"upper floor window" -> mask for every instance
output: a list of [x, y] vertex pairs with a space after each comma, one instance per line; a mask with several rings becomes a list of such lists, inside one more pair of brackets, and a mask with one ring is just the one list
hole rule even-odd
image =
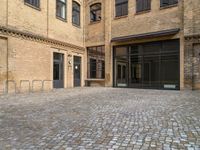
[[97, 3], [90, 6], [90, 20], [91, 22], [100, 21], [101, 19], [101, 4], [99, 3]]
[[80, 26], [80, 6], [77, 2], [73, 1], [72, 8], [72, 23], [78, 26]]
[[40, 7], [40, 0], [25, 0], [24, 2], [38, 8]]
[[178, 3], [178, 0], [160, 0], [160, 6], [163, 7], [173, 5]]
[[116, 17], [124, 16], [128, 15], [128, 0], [115, 0], [115, 9], [116, 13], [115, 11], [116, 15], [115, 13]]
[[138, 12], [147, 11], [151, 9], [151, 0], [136, 0], [136, 12]]
[[63, 19], [66, 19], [66, 0], [56, 0], [56, 16]]

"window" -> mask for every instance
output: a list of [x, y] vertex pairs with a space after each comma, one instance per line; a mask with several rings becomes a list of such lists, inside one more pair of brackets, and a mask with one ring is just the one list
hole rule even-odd
[[173, 5], [178, 3], [178, 0], [160, 0], [160, 6], [163, 7]]
[[151, 0], [136, 0], [136, 7], [137, 5], [136, 11], [139, 12], [146, 11], [151, 9]]
[[31, 5], [35, 7], [38, 7], [39, 9], [40, 5], [40, 0], [25, 0], [24, 2]]
[[116, 13], [116, 17], [118, 17], [128, 15], [128, 0], [115, 0], [115, 5]]
[[72, 12], [72, 23], [78, 26], [80, 26], [80, 6], [77, 2], [73, 1]]
[[66, 20], [66, 0], [56, 0], [56, 16], [58, 17]]
[[105, 77], [105, 50], [104, 46], [98, 46], [96, 47], [89, 47], [88, 50], [88, 78], [99, 79], [104, 79]]
[[99, 3], [97, 3], [90, 6], [90, 20], [91, 22], [100, 21], [101, 19], [101, 4]]

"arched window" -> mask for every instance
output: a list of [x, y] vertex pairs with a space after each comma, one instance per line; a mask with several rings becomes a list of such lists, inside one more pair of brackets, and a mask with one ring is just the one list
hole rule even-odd
[[75, 25], [80, 26], [80, 4], [76, 3], [78, 2], [73, 1], [72, 8], [72, 23]]
[[90, 20], [91, 22], [100, 21], [101, 19], [101, 3], [97, 3], [90, 6]]
[[116, 17], [124, 16], [128, 15], [128, 0], [115, 0], [115, 10], [116, 12], [115, 13]]

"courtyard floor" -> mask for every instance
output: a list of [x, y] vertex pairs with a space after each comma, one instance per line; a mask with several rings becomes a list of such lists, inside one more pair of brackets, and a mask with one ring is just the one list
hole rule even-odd
[[124, 149], [128, 150], [135, 149], [167, 149], [179, 149], [200, 150], [200, 91], [170, 91], [152, 90], [132, 89], [110, 88], [76, 88], [74, 89], [68, 89], [56, 90], [46, 93], [37, 93], [13, 95], [7, 96], [8, 95], [0, 96], [0, 149], [22, 149], [26, 150], [49, 149], [53, 150], [88, 149], [94, 150], [99, 149]]

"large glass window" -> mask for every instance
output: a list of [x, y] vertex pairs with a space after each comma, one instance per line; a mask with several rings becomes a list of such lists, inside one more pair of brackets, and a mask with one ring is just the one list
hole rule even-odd
[[151, 9], [151, 0], [136, 0], [136, 7], [137, 5], [136, 11], [139, 12], [146, 11]]
[[90, 6], [90, 21], [93, 22], [100, 21], [101, 19], [101, 3], [97, 3]]
[[88, 52], [88, 78], [100, 79], [104, 79], [105, 77], [105, 50], [104, 46], [99, 46], [95, 47], [91, 47], [87, 48]]
[[56, 16], [63, 19], [66, 19], [66, 0], [56, 0]]
[[115, 13], [116, 17], [124, 16], [128, 15], [128, 0], [115, 0]]
[[80, 26], [80, 6], [77, 2], [73, 1], [72, 8], [72, 23], [75, 25]]
[[[130, 87], [144, 88], [167, 89], [180, 89], [180, 80], [179, 82], [180, 77], [179, 72], [180, 72], [179, 59], [179, 51], [180, 47], [179, 44], [179, 40], [169, 40], [167, 41], [153, 42], [133, 45], [129, 45], [121, 47], [115, 47], [114, 56], [114, 60], [115, 64], [114, 69], [115, 76], [114, 77], [116, 86], [123, 86], [122, 82], [123, 83], [128, 83], [127, 85]], [[129, 81], [123, 80], [122, 73], [127, 71], [122, 69], [123, 65], [124, 67], [128, 66], [127, 76], [124, 77]]]
[[39, 9], [40, 5], [40, 0], [25, 0], [24, 2], [31, 5], [35, 7], [38, 7]]
[[178, 0], [160, 0], [160, 6], [163, 7], [173, 5], [178, 3]]

